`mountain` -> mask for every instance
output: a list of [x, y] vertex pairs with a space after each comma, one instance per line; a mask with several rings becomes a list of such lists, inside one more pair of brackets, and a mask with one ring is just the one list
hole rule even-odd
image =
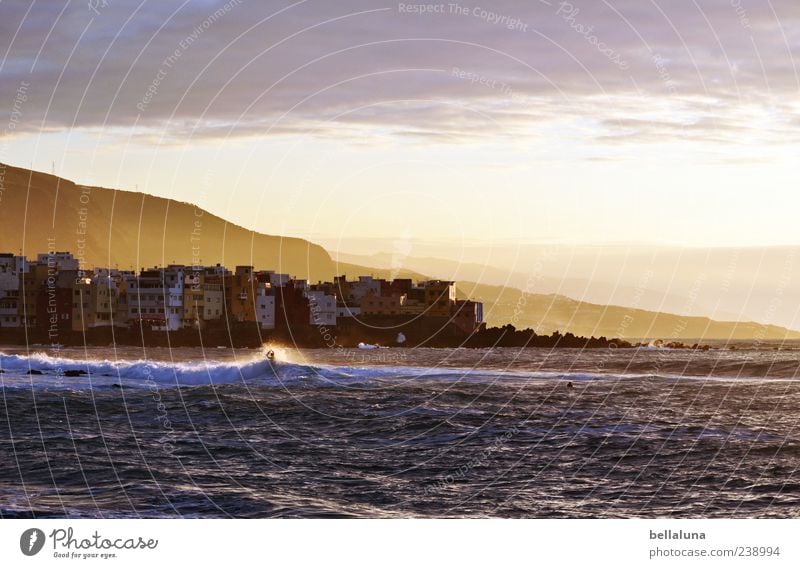
[[[446, 280], [478, 282], [490, 285], [511, 287], [518, 289], [535, 288], [536, 293], [546, 295], [554, 294], [571, 298], [578, 298], [583, 302], [605, 305], [623, 305], [635, 303], [636, 307], [653, 311], [663, 311], [686, 315], [697, 315], [713, 313], [717, 319], [738, 320], [747, 319], [734, 312], [725, 312], [717, 308], [689, 302], [686, 296], [669, 291], [670, 280], [666, 279], [666, 290], [616, 281], [612, 279], [620, 273], [614, 270], [598, 271], [590, 277], [573, 277], [555, 270], [544, 272], [544, 265], [531, 286], [531, 276], [521, 271], [525, 265], [522, 261], [516, 270], [475, 262], [442, 258], [382, 253], [359, 255], [330, 251], [335, 260], [348, 263], [388, 269], [399, 266], [415, 272]], [[691, 305], [692, 313], [684, 313], [687, 305]], [[605, 281], [599, 274], [613, 278]]]
[[51, 249], [73, 252], [88, 266], [117, 266], [121, 268], [138, 268], [171, 263], [196, 264], [253, 265], [291, 274], [301, 278], [329, 278], [335, 267], [324, 248], [301, 239], [266, 235], [243, 228], [190, 204], [140, 193], [95, 187], [80, 186], [70, 181], [47, 174], [10, 166], [0, 167], [3, 174], [0, 207], [0, 250], [33, 256]]
[[383, 247], [386, 252], [357, 255], [332, 252], [344, 246], [360, 246], [333, 242], [327, 248], [337, 260], [372, 266], [399, 266], [438, 278], [507, 286], [541, 294], [558, 294], [593, 304], [631, 306], [646, 310], [732, 321], [756, 321], [800, 330], [800, 261], [800, 245], [764, 245], [716, 247], [621, 243], [617, 244], [489, 243], [483, 246], [473, 243], [433, 243], [408, 238], [387, 243], [377, 240], [373, 247]]
[[[81, 258], [85, 266], [117, 266], [121, 268], [138, 268], [175, 262], [188, 265], [221, 263], [229, 267], [242, 264], [289, 273], [301, 278], [330, 280], [336, 274], [415, 278], [439, 277], [434, 261], [420, 265], [427, 270], [418, 272], [388, 259], [374, 259], [377, 266], [369, 266], [370, 258], [349, 257], [354, 263], [333, 261], [325, 248], [302, 239], [261, 234], [236, 225], [191, 204], [139, 193], [96, 187], [86, 187], [48, 174], [0, 164], [0, 251], [20, 252], [30, 257], [50, 249], [69, 251]], [[531, 327], [543, 334], [557, 330], [576, 334], [626, 338], [800, 339], [800, 332], [749, 322], [727, 322], [613, 305], [583, 302], [562, 295], [524, 292], [517, 288], [458, 279], [459, 297], [477, 299], [485, 302], [485, 316], [489, 325], [513, 324], [517, 328]], [[470, 276], [476, 276], [477, 267], [471, 267]], [[488, 268], [495, 278], [496, 269]]]
[[528, 294], [516, 289], [476, 284], [461, 283], [459, 287], [464, 290], [464, 294], [477, 299], [490, 298], [486, 320], [496, 325], [510, 321], [518, 328], [532, 327], [539, 333], [550, 333], [555, 330], [572, 332], [577, 335], [637, 340], [645, 338], [655, 338], [667, 340], [771, 340], [800, 339], [800, 332], [773, 325], [765, 325], [755, 322], [721, 321], [699, 316], [686, 316], [614, 305], [604, 305], [581, 301], [556, 294]]

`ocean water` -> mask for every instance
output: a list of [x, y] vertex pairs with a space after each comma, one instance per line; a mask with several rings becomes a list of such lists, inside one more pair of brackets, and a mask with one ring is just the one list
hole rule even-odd
[[0, 517], [508, 517], [795, 517], [800, 515], [800, 350], [797, 345], [746, 345], [737, 350], [604, 349], [600, 350], [484, 349], [278, 350], [278, 361], [271, 365], [260, 350], [194, 349], [0, 349]]

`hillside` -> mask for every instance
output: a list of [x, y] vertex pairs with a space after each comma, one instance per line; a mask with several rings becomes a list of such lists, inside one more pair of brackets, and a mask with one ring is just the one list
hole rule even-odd
[[[618, 269], [606, 269], [595, 262], [590, 276], [577, 275], [556, 265], [551, 266], [543, 260], [543, 255], [533, 261], [521, 259], [516, 263], [517, 269], [505, 268], [487, 263], [463, 260], [471, 255], [466, 251], [462, 251], [460, 260], [451, 260], [446, 258], [402, 255], [402, 267], [437, 278], [462, 282], [480, 282], [484, 284], [522, 289], [544, 295], [554, 294], [577, 299], [589, 304], [610, 305], [626, 305], [634, 303], [640, 309], [688, 315], [706, 315], [712, 312], [717, 319], [741, 321], [748, 318], [740, 311], [724, 311], [712, 302], [689, 301], [674, 277], [657, 278], [654, 274], [649, 280], [650, 287], [641, 285], [642, 274], [650, 274], [647, 268], [639, 268], [639, 282], [621, 281]], [[328, 250], [335, 260], [366, 266], [389, 268], [398, 263], [398, 259], [388, 252], [369, 255], [355, 255]], [[529, 265], [538, 266], [536, 280], [531, 284], [530, 275], [523, 271]], [[691, 305], [694, 313], [686, 314], [687, 305]], [[562, 258], [574, 258], [572, 254], [562, 253]], [[752, 310], [761, 315], [765, 314], [766, 309]], [[756, 298], [752, 295], [748, 298], [755, 303]], [[684, 274], [691, 274], [692, 270], [685, 270]], [[484, 255], [476, 253], [475, 257], [479, 258]], [[716, 288], [709, 284], [708, 289]]]
[[[489, 326], [500, 326], [510, 322], [518, 329], [531, 327], [541, 334], [548, 334], [554, 331], [569, 332], [583, 336], [602, 336], [638, 340], [644, 338], [675, 339], [771, 340], [800, 339], [800, 332], [773, 325], [764, 325], [754, 322], [719, 321], [704, 317], [686, 316], [613, 305], [602, 305], [579, 301], [559, 294], [541, 294], [527, 293], [514, 288], [458, 281], [458, 297], [468, 297], [485, 302], [485, 318]], [[414, 271], [371, 268], [341, 262], [337, 264], [338, 273], [357, 274], [372, 274], [377, 277], [397, 276], [416, 279], [423, 277]]]
[[558, 294], [527, 294], [515, 289], [463, 283], [459, 286], [476, 298], [491, 298], [490, 313], [486, 313], [486, 320], [496, 325], [511, 321], [517, 328], [531, 327], [541, 333], [549, 333], [556, 330], [569, 331], [577, 335], [615, 337], [626, 339], [658, 338], [667, 340], [678, 339], [769, 340], [800, 339], [800, 332], [773, 325], [764, 325], [754, 322], [737, 322], [713, 320], [707, 317], [685, 316], [612, 305], [602, 305], [578, 301]]
[[190, 204], [139, 193], [95, 187], [85, 187], [51, 175], [6, 165], [0, 204], [0, 251], [21, 252], [30, 257], [51, 247], [81, 256], [86, 266], [117, 266], [121, 268], [137, 268], [172, 263], [195, 264], [253, 265], [308, 278], [327, 278], [333, 273], [333, 265], [327, 252], [321, 247], [301, 239], [260, 234], [243, 228]]

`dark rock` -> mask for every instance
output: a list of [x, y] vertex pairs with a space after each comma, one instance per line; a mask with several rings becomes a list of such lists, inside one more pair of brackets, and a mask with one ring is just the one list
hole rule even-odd
[[82, 376], [87, 374], [87, 372], [83, 370], [68, 370], [64, 372], [64, 376], [67, 377], [75, 377]]

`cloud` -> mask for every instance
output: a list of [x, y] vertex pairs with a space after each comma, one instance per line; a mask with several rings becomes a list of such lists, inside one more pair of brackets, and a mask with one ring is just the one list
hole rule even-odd
[[[382, 135], [454, 142], [485, 134], [523, 136], [566, 117], [596, 121], [598, 141], [652, 141], [689, 138], [732, 143], [757, 127], [758, 112], [742, 116], [741, 108], [767, 111], [798, 91], [799, 79], [800, 5], [794, 0], [739, 5], [728, 0], [683, 0], [655, 4], [638, 0], [553, 2], [492, 1], [490, 12], [476, 3], [443, 4], [442, 13], [408, 13], [401, 3], [347, 0], [340, 2], [307, 1], [147, 3], [117, 1], [69, 4], [66, 8], [49, 3], [1, 2], [0, 8], [0, 85], [0, 108], [9, 114], [20, 82], [31, 84], [17, 131], [35, 132], [81, 128], [108, 129], [136, 127], [168, 137], [216, 137], [376, 131]], [[791, 119], [760, 135], [769, 142], [786, 140], [798, 121], [796, 109]]]

